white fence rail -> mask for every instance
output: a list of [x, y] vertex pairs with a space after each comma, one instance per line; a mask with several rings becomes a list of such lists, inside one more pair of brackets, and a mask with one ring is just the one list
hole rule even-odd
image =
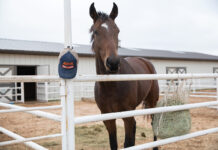
[[[49, 76], [39, 76], [34, 78], [34, 81], [40, 82], [38, 83], [37, 84], [37, 100], [46, 102], [52, 100], [58, 100], [60, 99], [60, 95], [59, 90], [60, 87], [58, 83], [61, 80], [56, 76], [51, 76], [47, 78]], [[200, 90], [200, 92], [197, 90], [202, 89], [216, 89], [217, 85], [215, 78], [209, 77], [204, 77], [208, 75], [206, 74], [198, 74], [194, 75], [190, 74], [187, 77], [187, 74], [179, 74], [181, 75], [173, 74], [165, 74], [169, 77], [170, 75], [172, 79], [176, 79], [177, 77], [181, 79], [183, 77], [188, 79], [193, 80], [192, 83], [191, 89], [193, 94], [190, 96], [197, 97], [207, 97], [206, 95], [212, 95], [207, 98], [217, 98], [212, 94], [217, 94], [215, 93], [210, 92], [206, 92], [205, 91], [205, 96], [201, 96], [202, 92]], [[94, 99], [94, 80], [92, 80], [93, 82], [88, 81], [88, 83], [86, 82], [87, 80], [87, 76], [78, 76], [78, 78], [74, 80], [74, 92], [75, 100], [80, 100], [84, 98]], [[160, 82], [160, 92], [163, 92], [164, 90], [168, 85], [167, 84], [167, 80], [166, 83], [164, 80], [168, 79], [162, 75], [161, 76], [160, 80], [161, 78], [164, 82]], [[31, 76], [27, 76], [25, 81], [32, 81], [32, 77]], [[11, 80], [6, 80], [11, 77], [4, 77], [2, 82], [8, 82]], [[97, 76], [102, 79], [100, 80], [102, 81], [107, 79], [105, 78], [111, 78], [109, 74], [108, 76], [104, 77], [105, 79], [104, 80], [101, 76]], [[122, 77], [123, 79], [128, 78], [128, 75], [120, 75], [118, 78]], [[20, 102], [24, 102], [24, 94], [22, 94], [22, 101]], [[94, 75], [90, 76], [88, 76], [92, 79], [96, 76]], [[137, 76], [140, 81], [141, 76], [142, 75], [137, 75]], [[23, 81], [21, 77], [20, 79], [15, 81]], [[158, 75], [154, 78], [158, 78], [159, 75]], [[202, 77], [197, 78], [195, 77], [199, 77], [199, 75]], [[82, 79], [84, 81], [79, 81]], [[13, 78], [16, 79], [16, 77]]]
[[196, 137], [201, 136], [212, 133], [218, 132], [218, 128], [211, 128], [213, 129], [209, 129], [196, 132], [188, 134], [181, 136], [180, 136], [169, 138], [162, 140], [157, 141], [144, 144], [136, 146], [135, 146], [129, 148], [125, 148], [125, 150], [139, 150], [148, 149], [152, 147], [156, 147], [167, 144], [173, 143], [179, 141], [188, 139]]
[[[62, 116], [57, 115], [40, 111], [35, 111], [35, 109], [46, 109], [46, 107], [41, 108], [24, 108], [24, 107], [7, 104], [0, 103], [0, 106], [5, 107], [17, 109], [16, 111], [12, 109], [11, 112], [22, 111], [50, 119], [61, 121], [61, 134], [59, 134], [37, 137], [13, 140], [14, 141], [1, 142], [0, 145], [6, 145], [16, 143], [21, 143], [29, 141], [47, 138], [62, 136], [62, 150], [75, 150], [75, 124], [85, 123], [93, 121], [99, 121], [118, 118], [128, 117], [138, 115], [152, 114], [156, 113], [174, 111], [203, 107], [209, 106], [213, 106], [218, 105], [218, 101], [206, 102], [203, 103], [189, 104], [181, 106], [174, 106], [155, 108], [143, 110], [137, 110], [126, 112], [122, 112], [107, 114], [90, 116], [80, 117], [74, 118], [74, 106], [73, 87], [73, 83], [76, 82], [110, 81], [115, 81], [150, 80], [156, 80], [163, 79], [161, 80], [172, 79], [185, 79], [208, 78], [218, 78], [218, 74], [176, 74], [170, 75], [165, 74], [147, 75], [139, 74], [141, 75], [99, 75], [83, 76], [79, 76], [74, 79], [70, 80], [64, 80], [60, 79], [56, 76], [24, 76], [0, 77], [0, 82], [60, 82], [61, 84], [60, 90], [61, 102], [61, 106], [47, 107], [49, 109], [56, 109], [62, 107]], [[140, 146], [132, 147], [135, 149], [139, 149], [150, 148], [158, 145], [158, 146], [169, 143], [182, 140], [189, 138], [207, 134], [212, 133], [218, 132], [218, 128], [210, 129], [193, 133], [178, 137], [174, 137], [167, 139], [145, 144]], [[1, 113], [10, 112], [10, 111], [2, 110]]]
[[[1, 132], [8, 136], [18, 140], [24, 140], [25, 138], [21, 136], [6, 129], [2, 127], [0, 127], [0, 132]], [[49, 150], [33, 142], [24, 142], [25, 145], [35, 150]]]

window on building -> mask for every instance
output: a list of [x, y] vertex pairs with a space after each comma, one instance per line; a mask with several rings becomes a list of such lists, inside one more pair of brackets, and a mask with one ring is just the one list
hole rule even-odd
[[[166, 67], [166, 73], [169, 74], [186, 74], [187, 72], [186, 67]], [[167, 80], [167, 86], [169, 84], [170, 80]], [[176, 79], [172, 81], [177, 81], [175, 82], [179, 81]], [[177, 83], [176, 84], [177, 86]]]
[[169, 74], [183, 74], [187, 73], [186, 67], [166, 67], [166, 73]]
[[213, 67], [213, 73], [218, 73], [218, 67]]

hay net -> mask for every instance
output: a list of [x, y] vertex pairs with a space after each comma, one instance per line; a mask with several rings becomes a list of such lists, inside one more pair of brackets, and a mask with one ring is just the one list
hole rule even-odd
[[[158, 137], [163, 139], [166, 138], [183, 135], [189, 133], [189, 132], [191, 128], [191, 118], [189, 110], [182, 110], [184, 111], [179, 111], [163, 113], [155, 114], [152, 117], [152, 124], [154, 135]], [[165, 87], [164, 95], [163, 99], [159, 100], [157, 104], [157, 107], [163, 107], [168, 106], [181, 105], [189, 103], [189, 98], [190, 88], [192, 83], [191, 82], [187, 82], [187, 80], [181, 80], [177, 81], [171, 80], [168, 85], [166, 89]]]

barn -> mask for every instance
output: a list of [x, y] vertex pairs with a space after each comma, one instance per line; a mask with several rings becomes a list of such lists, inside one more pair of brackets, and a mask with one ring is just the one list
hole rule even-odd
[[[23, 75], [57, 75], [58, 56], [60, 51], [64, 46], [60, 43], [45, 42], [33, 41], [15, 40], [9, 39], [0, 39], [0, 76]], [[188, 52], [174, 51], [164, 50], [142, 49], [137, 49], [119, 48], [119, 55], [124, 57], [129, 56], [137, 56], [144, 57], [150, 60], [154, 65], [156, 69], [158, 74], [173, 73], [218, 73], [218, 56], [209, 55], [200, 53]], [[21, 102], [33, 100], [44, 101], [56, 100], [59, 99], [59, 87], [58, 83], [5, 83], [0, 85], [0, 101], [10, 102], [13, 101]], [[93, 53], [90, 45], [83, 45], [75, 44], [74, 49], [78, 52], [80, 61], [79, 60], [78, 74], [95, 74], [95, 61]], [[80, 99], [86, 97], [93, 96], [93, 87], [94, 83], [76, 83], [75, 93], [76, 99]], [[214, 82], [212, 80], [206, 82]]]

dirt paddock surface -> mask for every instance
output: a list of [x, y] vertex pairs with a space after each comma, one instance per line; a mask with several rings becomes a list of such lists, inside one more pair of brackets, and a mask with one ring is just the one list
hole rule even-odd
[[[60, 122], [53, 121], [48, 119], [21, 112], [14, 113], [0, 114], [0, 126], [1, 126], [20, 135], [24, 137], [31, 137], [52, 134], [60, 133], [61, 127]], [[84, 124], [76, 126], [76, 150], [109, 150], [109, 145], [107, 132], [102, 122], [98, 122], [96, 123], [92, 123]], [[203, 136], [182, 141], [171, 144], [165, 145], [160, 147], [161, 150], [218, 150], [218, 133], [214, 133]], [[211, 128], [218, 127], [218, 112], [216, 109], [206, 108], [200, 108], [191, 110], [192, 124], [191, 132], [193, 132]], [[150, 124], [150, 120], [142, 116], [138, 116], [140, 117], [136, 117], [137, 124], [136, 139], [136, 144], [141, 144], [151, 142], [153, 137], [152, 129]], [[79, 102], [75, 102], [75, 116], [82, 116], [96, 114], [100, 113], [95, 103], [93, 102], [88, 102], [81, 101]], [[36, 141], [35, 142], [51, 150], [61, 150], [61, 137]], [[118, 136], [118, 140], [119, 148], [123, 148], [124, 135], [124, 131], [123, 124], [122, 120], [117, 120]], [[0, 146], [0, 150], [28, 150], [32, 149], [22, 144], [17, 144], [13, 145], [1, 147]], [[33, 107], [40, 106], [57, 105], [61, 103], [58, 100], [57, 102], [41, 103], [35, 102], [31, 102], [24, 104], [18, 104], [27, 107]], [[210, 101], [214, 99], [191, 98], [191, 103]], [[0, 132], [0, 141], [14, 140], [7, 136]], [[49, 110], [46, 112], [51, 112], [57, 114], [62, 114], [60, 108], [55, 110]], [[6, 108], [0, 107], [1, 110]], [[140, 106], [138, 109], [142, 108]]]

